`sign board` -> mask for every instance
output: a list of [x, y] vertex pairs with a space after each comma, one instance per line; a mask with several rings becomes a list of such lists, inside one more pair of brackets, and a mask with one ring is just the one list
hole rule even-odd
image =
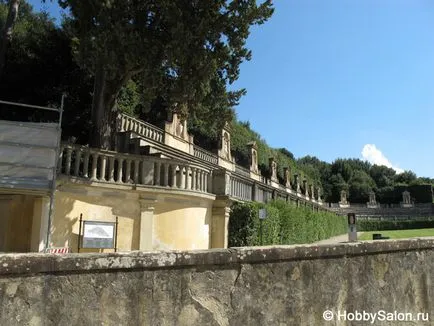
[[261, 208], [263, 209], [259, 209], [259, 219], [261, 220], [266, 219], [267, 215], [267, 212], [265, 208]]
[[347, 218], [348, 216], [348, 237], [349, 241], [357, 241], [357, 235], [356, 222], [356, 218], [355, 213], [348, 213]]
[[82, 244], [81, 248], [110, 249], [115, 248], [115, 232], [116, 222], [105, 222], [87, 221], [83, 221], [83, 235]]

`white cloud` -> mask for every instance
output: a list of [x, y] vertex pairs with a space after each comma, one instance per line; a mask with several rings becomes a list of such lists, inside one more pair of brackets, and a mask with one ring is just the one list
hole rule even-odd
[[375, 145], [376, 144], [367, 144], [363, 146], [362, 153], [361, 153], [363, 158], [372, 164], [381, 165], [394, 169], [397, 173], [401, 173], [405, 171], [404, 170], [393, 165]]

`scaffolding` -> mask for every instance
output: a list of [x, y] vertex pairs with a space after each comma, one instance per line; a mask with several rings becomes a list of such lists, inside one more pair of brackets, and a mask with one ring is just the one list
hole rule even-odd
[[12, 108], [53, 111], [58, 113], [58, 121], [48, 123], [40, 122], [26, 122], [20, 121], [0, 120], [0, 190], [16, 193], [49, 196], [50, 200], [48, 218], [48, 224], [45, 245], [46, 250], [50, 243], [51, 233], [52, 215], [54, 211], [54, 195], [56, 188], [56, 178], [59, 162], [61, 135], [61, 129], [64, 100], [64, 94], [61, 99], [61, 103], [59, 108], [44, 107], [0, 100], [0, 105], [5, 105]]

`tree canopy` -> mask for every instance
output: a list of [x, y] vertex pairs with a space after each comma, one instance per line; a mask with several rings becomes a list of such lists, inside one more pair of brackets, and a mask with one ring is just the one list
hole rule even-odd
[[92, 109], [92, 118], [95, 132], [92, 138], [92, 145], [105, 148], [110, 147], [111, 126], [116, 109], [116, 100], [122, 88], [134, 77], [145, 87], [149, 98], [161, 97], [165, 106], [183, 115], [202, 107], [209, 108], [210, 96], [228, 109], [235, 104], [244, 91], [228, 92], [226, 86], [238, 78], [240, 63], [251, 58], [251, 53], [246, 47], [246, 40], [251, 26], [264, 23], [273, 13], [271, 0], [266, 1], [258, 5], [256, 0], [232, 1], [214, 0], [188, 1], [154, 0], [125, 0], [121, 1], [101, 0], [84, 1], [78, 0], [59, 0], [60, 4], [71, 12], [69, 24], [73, 39], [75, 57], [78, 63], [94, 75], [94, 87]]

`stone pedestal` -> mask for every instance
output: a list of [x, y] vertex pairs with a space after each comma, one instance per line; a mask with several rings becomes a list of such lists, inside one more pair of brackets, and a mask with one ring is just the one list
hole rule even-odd
[[228, 248], [228, 229], [230, 210], [230, 199], [226, 196], [219, 196], [215, 201], [213, 206], [212, 213], [211, 235], [210, 248]]
[[141, 209], [140, 216], [140, 222], [139, 251], [149, 251], [153, 249], [153, 234], [154, 216], [154, 212], [156, 200], [152, 199], [140, 199], [140, 205]]

